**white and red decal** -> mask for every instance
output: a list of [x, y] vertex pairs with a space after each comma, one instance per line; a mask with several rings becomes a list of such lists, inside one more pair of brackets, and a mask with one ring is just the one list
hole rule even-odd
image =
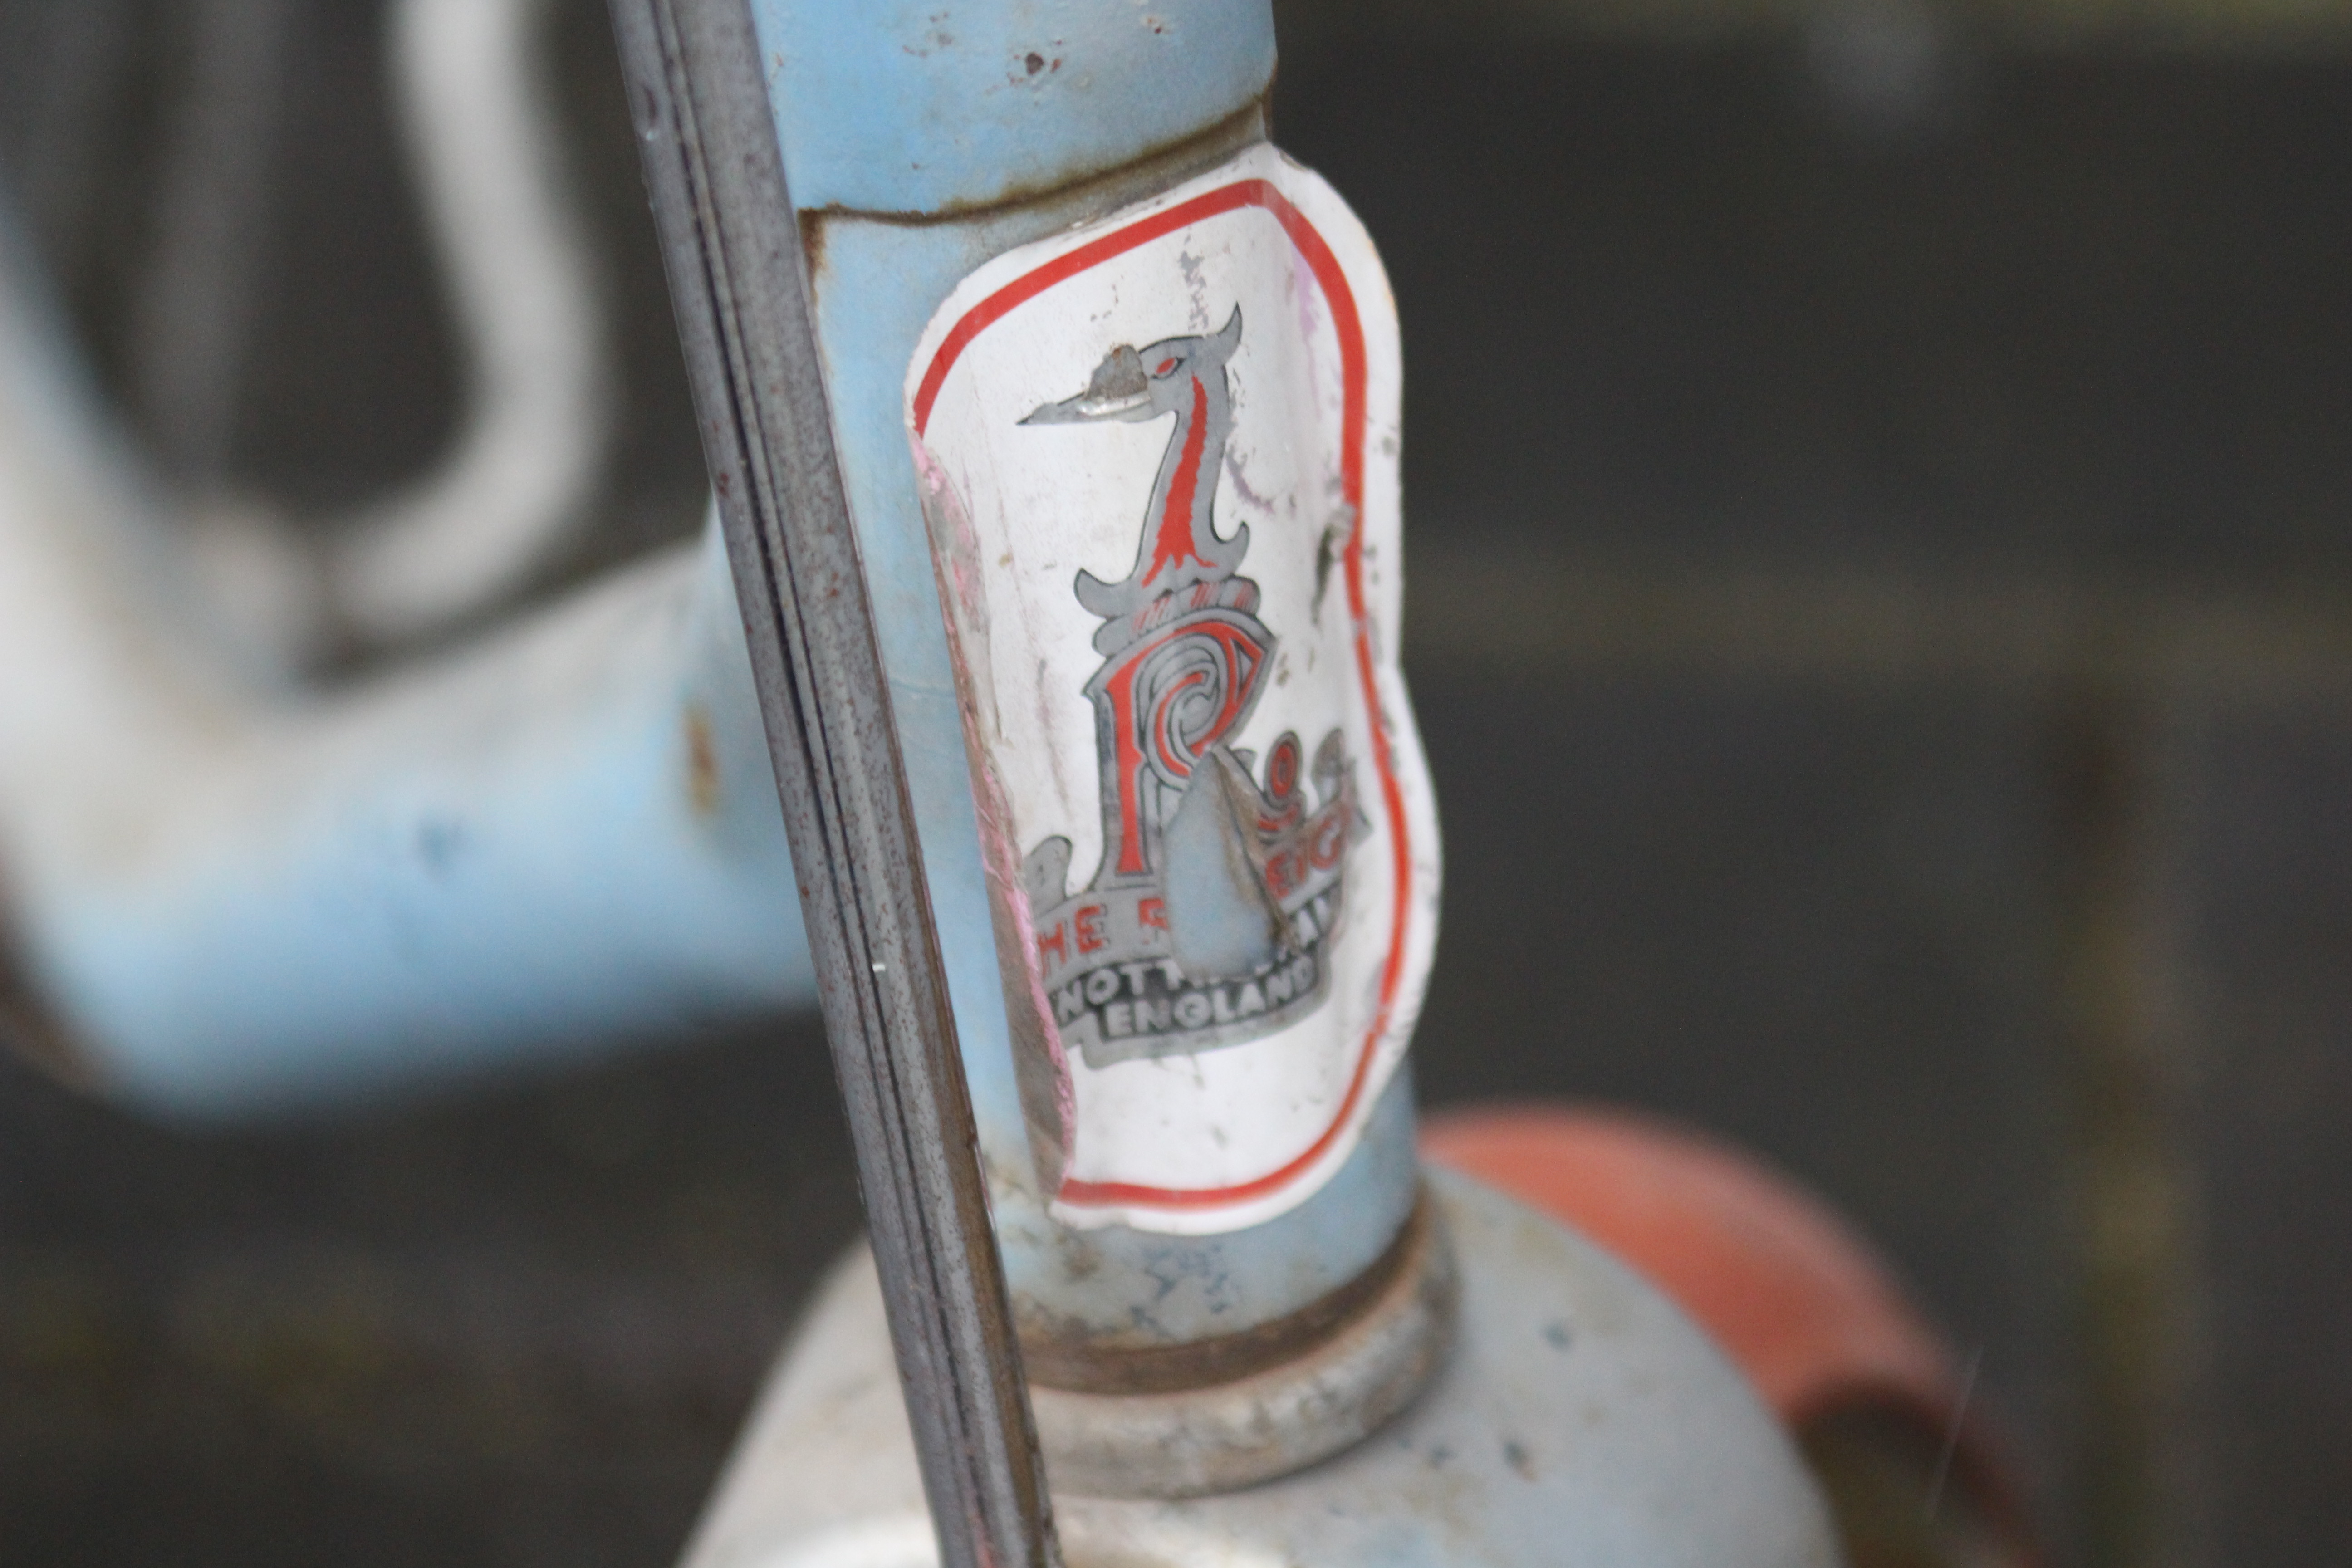
[[1056, 1216], [1196, 1235], [1259, 1224], [1304, 1200], [1339, 1169], [1405, 1048], [1433, 946], [1438, 858], [1433, 800], [1397, 664], [1400, 373], [1393, 306], [1369, 237], [1321, 180], [1262, 145], [1188, 184], [1102, 221], [997, 258], [961, 283], [927, 329], [908, 376], [908, 407], [963, 703], [1030, 1137]]

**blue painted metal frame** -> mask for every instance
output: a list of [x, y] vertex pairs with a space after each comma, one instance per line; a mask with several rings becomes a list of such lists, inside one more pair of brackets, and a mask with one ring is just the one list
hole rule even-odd
[[[0, 290], [0, 420], [23, 438], [0, 441], [0, 608], [16, 601], [11, 658], [74, 671], [87, 701], [0, 705], [0, 783], [26, 803], [0, 822], [24, 965], [102, 1089], [168, 1114], [236, 1117], [342, 1100], [690, 1030], [697, 1022], [807, 1005], [814, 991], [725, 563], [714, 543], [640, 566], [481, 646], [320, 701], [253, 685], [134, 590], [171, 536], [89, 400], [21, 269]], [[1352, 1163], [1323, 1193], [1274, 1225], [1207, 1240], [1061, 1227], [1032, 1190], [957, 706], [902, 411], [902, 379], [920, 331], [958, 280], [993, 255], [1161, 190], [1261, 137], [1276, 49], [1265, 0], [932, 0], [929, 5], [751, 0], [779, 134], [807, 237], [835, 427], [876, 611], [1010, 1278], [1031, 1320], [1084, 1334], [1184, 1342], [1265, 1324], [1349, 1281], [1396, 1236], [1416, 1190], [1408, 1085], [1392, 1084]], [[127, 536], [118, 559], [92, 542], [104, 524]]]
[[1387, 1092], [1354, 1159], [1324, 1192], [1276, 1222], [1221, 1237], [1171, 1237], [1117, 1226], [1076, 1233], [1049, 1218], [1034, 1181], [1013, 1065], [958, 705], [903, 412], [903, 380], [921, 331], [956, 283], [991, 257], [1165, 188], [1264, 134], [1263, 104], [1276, 68], [1272, 14], [1265, 0], [995, 0], [992, 3], [842, 7], [821, 0], [752, 0], [788, 180], [802, 211], [839, 452], [869, 580], [1009, 1279], [1026, 1324], [1120, 1342], [1184, 1342], [1258, 1327], [1307, 1306], [1360, 1275], [1396, 1237], [1417, 1193], [1410, 1082], [1402, 1075]]

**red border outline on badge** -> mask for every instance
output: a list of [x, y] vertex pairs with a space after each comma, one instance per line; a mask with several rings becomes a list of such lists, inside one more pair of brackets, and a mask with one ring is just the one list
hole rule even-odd
[[1392, 827], [1395, 892], [1391, 943], [1381, 984], [1378, 1009], [1334, 1121], [1306, 1151], [1270, 1174], [1221, 1189], [1174, 1189], [1117, 1182], [1064, 1181], [1057, 1201], [1086, 1206], [1124, 1205], [1195, 1210], [1236, 1204], [1265, 1196], [1290, 1184], [1327, 1152], [1357, 1110], [1380, 1041], [1387, 1031], [1404, 964], [1412, 886], [1411, 853], [1402, 790], [1396, 774], [1370, 647], [1362, 583], [1364, 447], [1367, 415], [1367, 353], [1356, 303], [1338, 258], [1315, 227], [1267, 179], [1253, 178], [1217, 188], [1094, 239], [992, 292], [955, 322], [928, 365], [911, 405], [915, 434], [920, 438], [945, 379], [961, 354], [988, 327], [1047, 289], [1092, 267], [1203, 219], [1254, 205], [1265, 211], [1280, 225], [1315, 277], [1332, 314], [1341, 350], [1343, 387], [1341, 472], [1343, 498], [1356, 521], [1343, 559], [1359, 672], [1366, 697], [1385, 807]]

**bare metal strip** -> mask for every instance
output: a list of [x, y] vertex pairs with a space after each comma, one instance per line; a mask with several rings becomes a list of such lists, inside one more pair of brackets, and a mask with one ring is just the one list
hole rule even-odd
[[993, 1242], [973, 1126], [861, 563], [841, 483], [808, 300], [805, 268], [744, 0], [613, 0], [613, 12], [712, 476], [727, 534], [835, 1058], [855, 1142], [871, 1235], [929, 1503], [946, 1568], [1053, 1568], [1060, 1560], [999, 1256]]

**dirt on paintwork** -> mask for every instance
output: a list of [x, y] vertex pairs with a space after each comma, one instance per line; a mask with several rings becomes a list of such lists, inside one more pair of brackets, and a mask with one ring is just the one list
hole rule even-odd
[[708, 710], [698, 702], [691, 702], [685, 709], [682, 727], [686, 752], [688, 796], [697, 819], [708, 822], [718, 816], [721, 802], [721, 783], [712, 721]]

